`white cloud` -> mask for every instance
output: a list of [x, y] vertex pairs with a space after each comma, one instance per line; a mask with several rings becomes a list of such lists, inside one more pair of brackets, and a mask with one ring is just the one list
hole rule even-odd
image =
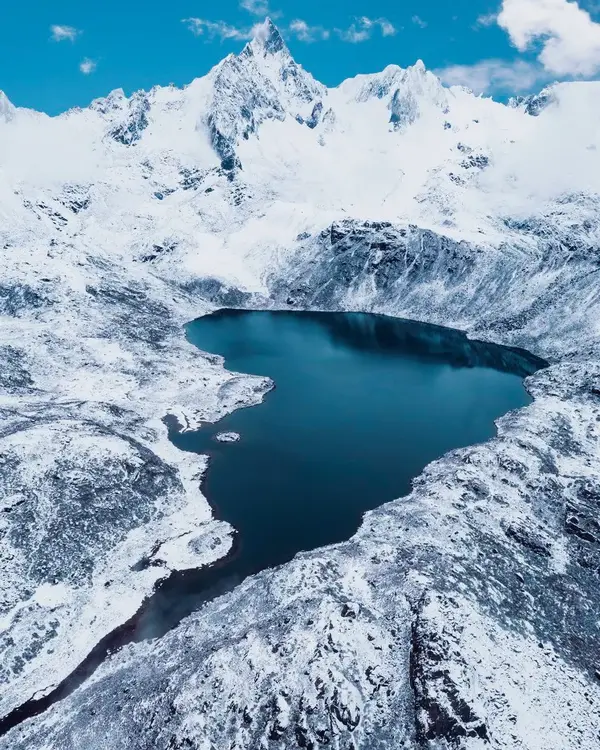
[[58, 42], [66, 40], [73, 42], [81, 32], [77, 29], [71, 26], [63, 25], [51, 25], [50, 29], [52, 40]]
[[290, 35], [295, 36], [298, 40], [309, 43], [312, 42], [326, 40], [330, 38], [330, 31], [321, 26], [311, 26], [305, 21], [301, 19], [295, 19], [289, 24], [288, 31]]
[[270, 13], [268, 0], [240, 0], [240, 7], [253, 15], [262, 16], [266, 16]]
[[369, 39], [371, 35], [371, 29], [355, 23], [346, 29], [335, 29], [335, 31], [342, 40], [352, 43], [357, 43], [365, 41]]
[[600, 70], [600, 24], [593, 21], [588, 11], [581, 8], [577, 2], [566, 0], [503, 0], [502, 7], [498, 17], [498, 24], [509, 34], [511, 41], [522, 53], [537, 43], [541, 43], [541, 50], [538, 59], [548, 73], [560, 76], [592, 76]]
[[370, 39], [374, 31], [379, 30], [384, 37], [396, 35], [396, 29], [391, 22], [384, 18], [371, 19], [365, 16], [359, 18], [346, 29], [335, 29], [335, 31], [342, 40], [352, 43], [359, 43]]
[[88, 75], [94, 72], [97, 67], [97, 63], [89, 58], [84, 58], [80, 64], [79, 69], [84, 75]]
[[194, 35], [205, 38], [209, 40], [216, 38], [223, 40], [247, 40], [252, 38], [258, 26], [248, 27], [237, 27], [230, 25], [223, 21], [211, 21], [198, 18], [188, 18], [182, 20]]
[[[222, 41], [227, 40], [246, 40], [254, 38], [260, 38], [267, 28], [266, 23], [258, 23], [251, 26], [233, 26], [222, 20], [212, 21], [200, 18], [192, 17], [181, 20], [193, 34], [208, 41], [218, 38]], [[384, 37], [391, 36], [398, 32], [391, 22], [384, 18], [371, 19], [364, 16], [356, 19], [347, 29], [334, 29], [335, 33], [344, 41], [355, 43], [365, 41], [373, 36], [376, 31]], [[328, 29], [320, 25], [311, 25], [303, 19], [297, 18], [281, 29], [283, 37], [294, 37], [300, 41], [308, 43], [329, 40], [332, 32]], [[243, 2], [254, 7], [257, 0], [243, 0]]]
[[475, 27], [491, 27], [497, 23], [498, 15], [497, 13], [487, 13], [479, 16], [476, 21]]
[[386, 37], [389, 36], [393, 36], [398, 32], [391, 22], [384, 18], [379, 18], [381, 19], [377, 19], [376, 23], [378, 23], [381, 30], [382, 36]]
[[460, 85], [465, 86], [478, 94], [495, 90], [501, 90], [513, 92], [520, 92], [530, 90], [540, 79], [544, 78], [544, 71], [536, 64], [523, 60], [508, 61], [496, 59], [487, 59], [471, 65], [453, 65], [434, 71], [446, 85]]
[[423, 29], [427, 27], [428, 23], [421, 18], [421, 17], [417, 15], [413, 15], [411, 21], [416, 25]]

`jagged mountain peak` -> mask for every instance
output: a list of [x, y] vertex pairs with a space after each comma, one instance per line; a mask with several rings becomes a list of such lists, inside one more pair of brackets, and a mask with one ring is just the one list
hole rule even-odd
[[528, 114], [532, 116], [538, 116], [549, 106], [557, 102], [554, 87], [548, 86], [538, 93], [525, 96], [520, 96], [514, 97], [509, 100], [509, 106], [516, 108], [520, 108]]
[[390, 124], [396, 129], [402, 129], [416, 121], [424, 111], [433, 109], [445, 115], [448, 110], [451, 96], [438, 77], [426, 68], [422, 60], [418, 60], [413, 66], [402, 68], [397, 65], [389, 65], [382, 71], [375, 74], [359, 75], [342, 83], [339, 88], [345, 99], [362, 103], [377, 99], [385, 101], [390, 114]]
[[254, 30], [254, 37], [246, 46], [244, 50], [246, 54], [252, 53], [253, 54], [272, 55], [282, 52], [291, 57], [288, 49], [279, 30], [269, 17], [266, 17], [264, 22], [256, 26]]
[[14, 117], [15, 112], [15, 108], [6, 95], [1, 89], [0, 92], [0, 121], [6, 122], [10, 120]]
[[312, 123], [323, 108], [322, 100], [327, 96], [327, 88], [318, 82], [293, 59], [279, 31], [269, 17], [257, 27], [253, 40], [247, 44], [239, 55], [228, 55], [209, 75], [211, 90], [209, 106], [204, 120], [208, 127], [211, 142], [226, 169], [242, 165], [236, 155], [237, 146], [240, 139], [247, 139], [253, 134], [257, 134], [260, 124], [267, 120], [284, 120], [289, 116], [301, 122]]
[[97, 98], [91, 102], [90, 109], [104, 115], [115, 111], [123, 109], [127, 102], [127, 98], [123, 89], [121, 88], [117, 88], [109, 93], [106, 97]]
[[285, 98], [290, 97], [294, 98], [298, 97], [303, 101], [311, 100], [316, 97], [323, 97], [326, 92], [326, 87], [319, 83], [294, 60], [277, 27], [268, 16], [264, 22], [256, 26], [254, 38], [247, 44], [239, 55], [228, 58], [229, 66], [235, 65], [234, 61], [256, 65], [253, 75], [257, 73], [268, 80], [273, 87]]
[[438, 77], [427, 69], [423, 61], [419, 59], [414, 65], [404, 68], [394, 64], [388, 65], [381, 72], [372, 74], [360, 74], [343, 82], [339, 88], [358, 101], [365, 101], [372, 98], [383, 99], [393, 94], [399, 87], [412, 89], [413, 93], [420, 96], [426, 95], [436, 100], [443, 96], [446, 90]]
[[240, 53], [229, 55], [212, 70], [212, 77], [215, 85], [219, 86], [226, 80], [230, 86], [237, 80], [251, 80], [254, 85], [260, 86], [267, 81], [279, 92], [294, 97], [298, 95], [304, 100], [325, 95], [326, 87], [319, 83], [295, 61], [289, 51], [277, 27], [268, 16], [264, 22], [255, 26], [253, 39], [247, 43]]

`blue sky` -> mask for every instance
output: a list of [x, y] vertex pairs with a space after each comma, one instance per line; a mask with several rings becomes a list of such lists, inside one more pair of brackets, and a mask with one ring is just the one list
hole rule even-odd
[[16, 105], [32, 107], [54, 114], [123, 86], [126, 92], [172, 82], [180, 86], [205, 73], [227, 53], [241, 49], [253, 26], [268, 13], [280, 27], [296, 60], [329, 86], [360, 72], [376, 72], [392, 62], [406, 67], [421, 58], [449, 83], [463, 83], [477, 90], [499, 95], [535, 90], [550, 80], [597, 76], [600, 63], [600, 5], [591, 0], [451, 0], [325, 0], [223, 0], [218, 3], [199, 0], [127, 0], [104, 0], [85, 4], [78, 0], [30, 0], [26, 2], [6, 1], [0, 9], [1, 44], [0, 49], [0, 87]]

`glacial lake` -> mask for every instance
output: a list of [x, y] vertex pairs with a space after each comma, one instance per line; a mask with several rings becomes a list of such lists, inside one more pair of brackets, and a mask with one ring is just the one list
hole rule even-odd
[[[222, 355], [229, 370], [271, 377], [277, 385], [258, 406], [238, 410], [217, 423], [186, 434], [171, 428], [171, 439], [178, 448], [212, 457], [202, 487], [218, 518], [228, 521], [237, 531], [234, 554], [210, 570], [177, 574], [156, 591], [138, 622], [136, 639], [160, 635], [205, 600], [228, 590], [252, 573], [290, 561], [298, 552], [349, 539], [358, 528], [364, 512], [410, 493], [412, 481], [427, 464], [453, 449], [483, 441], [495, 435], [495, 418], [531, 402], [522, 379], [546, 364], [526, 352], [470, 340], [456, 330], [369, 314], [223, 310], [187, 324], [187, 339], [204, 351]], [[239, 432], [240, 442], [222, 444], [214, 439], [219, 432]]]
[[[170, 423], [170, 439], [182, 450], [211, 455], [202, 488], [218, 518], [228, 521], [237, 531], [232, 553], [208, 568], [174, 573], [161, 582], [132, 619], [107, 635], [68, 678], [44, 697], [28, 701], [0, 722], [0, 735], [27, 718], [39, 714], [82, 684], [109, 655], [128, 643], [161, 636], [209, 600], [235, 587], [250, 574], [287, 562], [299, 552], [348, 539], [358, 529], [364, 512], [410, 493], [412, 481], [428, 463], [453, 449], [483, 441], [495, 435], [494, 419], [531, 402], [522, 379], [547, 364], [524, 351], [473, 341], [455, 330], [370, 314], [281, 312], [223, 310], [188, 324], [187, 339], [204, 351], [223, 355], [228, 370], [268, 376], [277, 384], [260, 405], [242, 409], [195, 432], [181, 433]], [[240, 442], [220, 443], [214, 438], [219, 432], [239, 432]]]

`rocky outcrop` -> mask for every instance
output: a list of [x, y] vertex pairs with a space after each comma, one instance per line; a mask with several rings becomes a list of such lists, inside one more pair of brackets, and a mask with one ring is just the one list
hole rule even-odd
[[422, 600], [414, 607], [414, 618], [411, 629], [410, 680], [414, 696], [416, 745], [424, 748], [441, 743], [449, 747], [458, 746], [472, 738], [489, 742], [490, 738], [485, 722], [476, 714], [473, 707], [461, 694], [461, 684], [464, 680], [452, 674], [452, 661], [456, 662], [456, 654], [452, 655], [451, 644], [438, 629], [439, 625], [428, 621], [424, 612], [425, 604]]
[[136, 144], [141, 138], [144, 131], [149, 125], [148, 114], [150, 111], [150, 103], [146, 94], [140, 91], [133, 94], [129, 100], [128, 99], [124, 120], [110, 130], [109, 136], [115, 141], [126, 146], [131, 146]]
[[556, 102], [556, 98], [551, 88], [546, 88], [538, 94], [534, 94], [526, 96], [520, 96], [512, 98], [509, 102], [510, 106], [521, 108], [529, 115], [536, 117], [540, 115], [547, 107]]

